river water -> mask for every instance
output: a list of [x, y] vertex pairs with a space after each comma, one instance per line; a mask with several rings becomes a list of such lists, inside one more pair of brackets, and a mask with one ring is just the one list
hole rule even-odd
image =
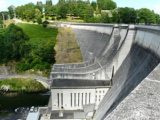
[[[0, 120], [10, 120], [25, 119], [27, 114], [30, 107], [35, 106], [44, 106], [48, 104], [49, 99], [50, 95], [46, 94], [48, 95], [40, 94], [28, 94], [12, 95], [6, 95], [8, 96], [0, 94]], [[15, 109], [17, 109], [16, 111], [15, 113]]]

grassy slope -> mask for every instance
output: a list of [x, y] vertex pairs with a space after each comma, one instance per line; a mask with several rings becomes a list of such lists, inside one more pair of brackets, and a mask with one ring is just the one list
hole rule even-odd
[[71, 28], [59, 28], [59, 32], [57, 38], [57, 43], [55, 47], [56, 53], [56, 63], [72, 63], [81, 62], [82, 60], [81, 52], [76, 40], [75, 35], [72, 30]]
[[18, 27], [19, 25], [30, 38], [30, 41], [29, 42], [33, 45], [41, 45], [45, 44], [49, 41], [52, 40], [54, 45], [56, 41], [54, 40], [56, 40], [57, 32], [58, 32], [57, 29], [51, 28], [43, 28], [42, 26], [33, 24], [18, 24]]
[[[33, 51], [37, 51], [39, 48], [43, 48], [45, 45], [45, 47], [52, 44], [53, 46], [54, 47], [56, 43], [56, 39], [58, 32], [57, 28], [45, 28], [39, 25], [31, 24], [24, 24], [20, 23], [22, 24], [17, 24], [18, 26], [22, 28], [25, 33], [29, 36], [30, 40], [28, 41], [32, 46], [32, 53], [31, 53], [33, 56]], [[42, 73], [42, 75], [46, 76], [46, 75], [48, 76], [50, 70], [49, 69], [46, 69], [41, 71]], [[34, 73], [38, 72], [39, 71], [34, 71]]]
[[47, 90], [45, 88], [41, 83], [31, 79], [17, 78], [11, 78], [13, 79], [9, 79], [1, 80], [0, 83], [0, 90], [2, 90], [5, 86], [9, 86], [9, 91], [20, 92], [24, 91], [25, 92], [38, 92]]

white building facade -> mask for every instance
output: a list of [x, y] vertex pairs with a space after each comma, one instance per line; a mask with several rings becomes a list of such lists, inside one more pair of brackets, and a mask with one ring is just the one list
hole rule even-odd
[[[101, 101], [106, 93], [110, 89], [109, 86], [104, 86], [106, 85], [100, 86], [92, 86], [92, 81], [91, 84], [90, 84], [86, 86], [68, 86], [57, 88], [58, 87], [54, 88], [51, 89], [52, 105], [52, 111], [57, 110], [83, 110], [83, 107], [86, 105], [93, 104], [95, 105], [95, 109], [97, 109], [98, 106]], [[69, 79], [68, 83], [70, 81]]]

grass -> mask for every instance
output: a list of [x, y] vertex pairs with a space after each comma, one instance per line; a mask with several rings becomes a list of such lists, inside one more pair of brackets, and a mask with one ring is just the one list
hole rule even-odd
[[79, 47], [77, 43], [75, 35], [71, 28], [59, 28], [59, 32], [57, 38], [57, 43], [55, 47], [56, 53], [56, 63], [72, 63], [81, 62], [82, 60], [81, 52]]
[[[23, 29], [23, 30], [29, 37], [30, 38], [28, 42], [31, 46], [31, 51], [28, 58], [26, 59], [24, 59], [23, 63], [20, 65], [23, 66], [25, 65], [28, 71], [32, 70], [35, 72], [31, 72], [36, 74], [43, 73], [40, 75], [47, 76], [49, 75], [51, 65], [53, 64], [55, 59], [54, 58], [54, 50], [53, 50], [56, 43], [56, 38], [58, 33], [58, 29], [56, 28], [45, 28], [40, 25], [32, 24], [26, 24], [18, 23], [20, 24], [16, 24]], [[53, 52], [53, 54], [51, 55], [49, 54]], [[51, 62], [52, 60], [53, 58], [53, 62]], [[21, 69], [21, 67], [19, 68]], [[19, 70], [21, 71], [23, 70]]]
[[29, 92], [27, 93], [35, 92], [39, 92], [46, 91], [46, 88], [39, 82], [35, 80], [30, 79], [18, 78], [13, 78], [9, 79], [5, 79], [0, 81], [0, 90], [3, 91], [4, 91], [4, 87], [8, 87], [9, 88], [8, 92]]
[[26, 24], [18, 23], [20, 24], [16, 24], [24, 30], [24, 31], [30, 38], [29, 42], [33, 45], [41, 45], [45, 44], [50, 41], [53, 41], [53, 44], [55, 44], [55, 42], [58, 31], [56, 28], [45, 28], [39, 25], [31, 24]]

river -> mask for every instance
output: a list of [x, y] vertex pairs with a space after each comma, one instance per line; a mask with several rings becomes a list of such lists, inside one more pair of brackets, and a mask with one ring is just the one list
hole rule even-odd
[[[15, 120], [20, 119], [24, 120], [25, 119], [29, 109], [32, 106], [44, 106], [48, 104], [49, 98], [50, 95], [46, 94], [48, 95], [40, 94], [28, 94], [12, 95], [6, 95], [8, 96], [0, 94], [0, 120]], [[18, 112], [15, 112], [15, 110], [16, 108], [17, 109], [16, 111]]]

